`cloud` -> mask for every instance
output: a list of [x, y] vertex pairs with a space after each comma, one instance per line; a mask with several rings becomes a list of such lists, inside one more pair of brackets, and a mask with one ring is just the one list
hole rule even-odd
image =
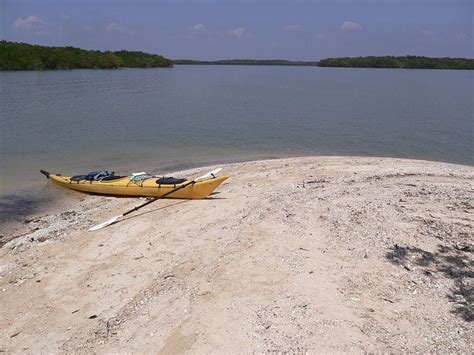
[[131, 34], [135, 32], [131, 29], [125, 26], [115, 22], [108, 22], [105, 27], [106, 31], [109, 32], [116, 32], [126, 34]]
[[341, 30], [349, 32], [352, 31], [359, 31], [363, 29], [363, 27], [360, 23], [352, 21], [344, 21], [341, 26]]
[[106, 25], [105, 29], [108, 31], [115, 31], [120, 32], [124, 30], [124, 28], [120, 25], [117, 23], [113, 22], [109, 22], [110, 23], [106, 24]]
[[288, 25], [283, 28], [285, 31], [292, 32], [299, 32], [303, 30], [303, 27], [301, 25], [295, 24], [290, 24], [292, 25]]
[[192, 26], [189, 28], [192, 33], [198, 34], [207, 32], [207, 29], [205, 25], [203, 24], [197, 24], [193, 26]]
[[173, 40], [194, 40], [201, 39], [207, 36], [210, 37], [212, 36], [212, 33], [210, 33], [205, 25], [201, 23], [188, 27], [188, 31], [184, 33], [177, 34], [170, 37]]
[[13, 25], [16, 29], [23, 30], [28, 30], [33, 31], [44, 30], [48, 25], [47, 23], [43, 21], [40, 17], [34, 16], [28, 16], [26, 17], [20, 17], [15, 20], [13, 24]]
[[247, 35], [248, 35], [248, 33], [246, 29], [242, 27], [237, 27], [239, 28], [230, 29], [227, 33], [229, 36], [235, 39], [240, 39]]

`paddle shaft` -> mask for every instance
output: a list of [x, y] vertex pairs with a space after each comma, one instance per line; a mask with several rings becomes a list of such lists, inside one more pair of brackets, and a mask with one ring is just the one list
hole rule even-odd
[[158, 200], [170, 195], [177, 191], [197, 182], [201, 180], [205, 180], [207, 178], [211, 177], [215, 177], [215, 174], [219, 172], [222, 168], [218, 168], [204, 175], [194, 179], [160, 196], [154, 198], [120, 215], [114, 217], [104, 222], [90, 228], [89, 227], [89, 231], [93, 231], [101, 229], [116, 222], [120, 218], [140, 209]]
[[160, 196], [154, 198], [146, 202], [141, 205], [137, 206], [130, 210], [122, 214], [122, 216], [125, 216], [142, 208], [156, 201], [157, 200], [164, 198], [169, 195], [192, 184], [193, 184], [197, 181], [193, 180], [180, 186]]

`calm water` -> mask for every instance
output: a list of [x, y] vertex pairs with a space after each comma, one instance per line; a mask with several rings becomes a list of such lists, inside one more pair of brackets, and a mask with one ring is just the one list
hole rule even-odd
[[154, 172], [209, 163], [272, 157], [303, 155], [360, 155], [401, 157], [473, 164], [473, 72], [462, 71], [343, 69], [298, 67], [224, 66], [177, 66], [172, 69], [87, 70], [0, 73], [0, 143], [1, 195], [18, 193], [17, 183], [27, 190], [45, 186], [38, 169], [74, 174], [101, 168], [125, 172], [148, 170]]

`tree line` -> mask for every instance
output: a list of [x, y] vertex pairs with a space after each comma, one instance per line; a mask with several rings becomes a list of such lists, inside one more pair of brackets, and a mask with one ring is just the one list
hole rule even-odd
[[171, 60], [160, 55], [136, 51], [108, 51], [86, 50], [73, 47], [52, 47], [12, 42], [2, 40], [0, 44], [0, 70], [38, 70], [61, 69], [78, 69], [85, 68], [94, 69], [139, 68], [170, 67], [174, 64], [203, 65], [261, 65], [339, 67], [372, 68], [438, 69], [455, 69], [474, 70], [474, 59], [464, 58], [434, 58], [419, 56], [377, 56], [355, 57], [329, 58], [316, 61], [293, 61], [281, 59], [265, 59], [261, 60], [249, 59], [237, 59], [206, 61], [187, 59]]
[[369, 56], [367, 57], [355, 57], [333, 58], [324, 59], [319, 61], [318, 66], [325, 67], [344, 67], [367, 68], [395, 68], [418, 69], [455, 69], [474, 70], [474, 59], [460, 58], [435, 58], [419, 56]]
[[136, 51], [108, 51], [86, 50], [73, 47], [52, 47], [5, 41], [0, 41], [0, 70], [43, 70], [66, 69], [101, 69], [134, 68], [172, 67], [174, 62], [160, 55], [152, 54]]
[[317, 66], [319, 62], [315, 61], [293, 61], [281, 59], [265, 59], [261, 60], [249, 59], [233, 59], [223, 60], [207, 61], [203, 61], [188, 59], [178, 59], [173, 61], [173, 63], [179, 65], [183, 65], [187, 64], [192, 65], [265, 65], [288, 66]]
[[319, 61], [292, 61], [279, 59], [275, 60], [232, 59], [228, 60], [202, 61], [187, 59], [182, 59], [174, 60], [173, 63], [179, 65], [268, 65], [291, 66], [308, 66], [331, 67], [377, 68], [395, 68], [418, 69], [457, 69], [470, 70], [474, 69], [474, 59], [460, 58], [434, 58], [419, 56], [369, 56], [365, 57], [353, 57], [331, 58], [323, 59]]

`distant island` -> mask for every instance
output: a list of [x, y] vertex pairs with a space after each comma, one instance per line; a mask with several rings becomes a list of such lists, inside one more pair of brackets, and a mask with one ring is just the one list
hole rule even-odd
[[66, 69], [102, 69], [171, 67], [175, 64], [180, 65], [255, 65], [278, 66], [307, 66], [330, 67], [377, 68], [432, 69], [445, 69], [474, 70], [474, 59], [462, 58], [434, 58], [419, 56], [377, 56], [330, 58], [314, 61], [295, 61], [280, 59], [234, 59], [207, 61], [184, 59], [171, 60], [160, 55], [136, 51], [106, 51], [88, 50], [72, 47], [53, 47], [11, 42], [3, 40], [0, 44], [0, 70], [43, 70]]
[[251, 59], [230, 59], [226, 60], [204, 61], [188, 59], [177, 59], [172, 62], [177, 65], [263, 65], [272, 66], [270, 65], [279, 66], [319, 66], [319, 61], [293, 61], [281, 59], [265, 59], [261, 60]]
[[0, 70], [43, 70], [66, 69], [102, 69], [135, 68], [173, 67], [173, 63], [171, 60], [159, 55], [135, 51], [105, 51], [87, 50], [71, 47], [52, 47], [5, 41], [0, 41]]
[[474, 70], [474, 59], [460, 58], [435, 58], [419, 56], [369, 56], [365, 57], [355, 57], [333, 58], [323, 59], [318, 62], [318, 66], [323, 67], [343, 67], [366, 68], [387, 68], [422, 69], [447, 69], [470, 70]]
[[236, 59], [209, 61], [203, 61], [187, 59], [172, 60], [175, 65], [265, 65], [288, 66], [307, 66], [330, 67], [374, 68], [429, 69], [447, 69], [470, 70], [474, 70], [474, 59], [460, 58], [434, 58], [419, 56], [368, 56], [364, 57], [353, 57], [331, 58], [323, 59], [319, 61], [294, 61], [278, 59], [274, 60], [270, 59], [263, 60], [245, 59]]

